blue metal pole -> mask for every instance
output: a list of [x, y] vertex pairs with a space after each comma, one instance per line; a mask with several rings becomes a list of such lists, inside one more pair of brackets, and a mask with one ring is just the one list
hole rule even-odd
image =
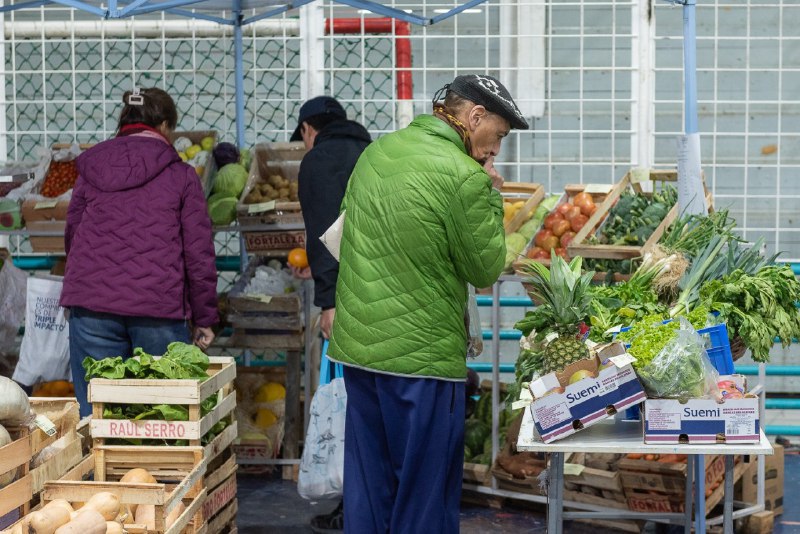
[[685, 133], [688, 135], [698, 132], [697, 97], [696, 54], [696, 0], [685, 0], [683, 8], [684, 43], [683, 51], [684, 55], [685, 118]]
[[241, 9], [241, 0], [235, 0], [234, 5], [234, 39], [235, 49], [234, 53], [235, 69], [235, 96], [237, 144], [239, 148], [244, 148], [245, 144], [245, 128], [244, 124], [245, 116], [244, 89], [243, 56], [242, 14]]

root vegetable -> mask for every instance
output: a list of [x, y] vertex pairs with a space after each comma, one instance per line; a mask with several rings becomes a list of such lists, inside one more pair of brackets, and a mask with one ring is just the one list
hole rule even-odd
[[71, 519], [71, 514], [64, 506], [50, 506], [30, 514], [29, 525], [29, 534], [54, 534], [57, 529], [63, 525], [67, 524]]
[[106, 534], [124, 534], [123, 528], [121, 524], [115, 521], [106, 521]]
[[[147, 470], [140, 468], [134, 468], [127, 472], [120, 480], [120, 482], [135, 483], [157, 483], [157, 481]], [[135, 504], [128, 504], [128, 514], [131, 518], [135, 516], [137, 505]]]
[[143, 524], [147, 526], [148, 530], [155, 530], [155, 505], [139, 505], [136, 509], [134, 524]]
[[185, 510], [186, 509], [185, 505], [180, 501], [177, 506], [169, 513], [166, 519], [165, 524], [166, 529], [169, 529], [178, 519]]
[[117, 517], [120, 511], [120, 501], [118, 496], [110, 492], [101, 492], [94, 495], [89, 499], [84, 506], [84, 508], [90, 508], [96, 510], [103, 516], [106, 521], [112, 521]]
[[105, 534], [107, 526], [106, 521], [99, 512], [91, 508], [87, 508], [77, 513], [76, 517], [56, 530], [54, 534]]

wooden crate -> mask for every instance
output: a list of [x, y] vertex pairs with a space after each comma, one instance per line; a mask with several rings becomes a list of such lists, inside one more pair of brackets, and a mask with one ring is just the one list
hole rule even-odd
[[530, 219], [545, 196], [543, 185], [534, 183], [505, 182], [501, 188], [501, 192], [504, 202], [516, 202], [521, 201], [525, 203], [510, 220], [504, 223], [505, 234], [510, 234], [518, 231], [521, 226]]
[[491, 486], [491, 467], [487, 465], [468, 462], [465, 462], [463, 468], [463, 481], [470, 484], [475, 484], [483, 486]]
[[[180, 137], [186, 137], [194, 144], [200, 145], [201, 139], [208, 137], [214, 138], [213, 146], [216, 146], [218, 139], [218, 132], [211, 130], [203, 131], [177, 131], [172, 133], [169, 140], [173, 143]], [[213, 186], [213, 178], [216, 173], [216, 164], [212, 153], [209, 153], [208, 162], [203, 169], [203, 172], [198, 175], [204, 194], [208, 197]]]
[[[614, 190], [619, 185], [603, 184], [570, 184], [565, 187], [564, 193], [556, 206], [549, 212], [552, 213], [562, 205], [570, 201], [573, 197], [579, 193], [584, 192], [591, 194], [594, 201], [599, 205], [603, 203], [607, 197], [611, 195]], [[534, 242], [535, 234], [524, 251], [524, 256], [527, 256], [529, 251], [535, 246]], [[514, 263], [514, 269], [519, 273], [523, 263], [519, 260]], [[549, 259], [535, 260], [547, 266], [551, 265]], [[587, 223], [584, 228], [588, 227], [594, 217], [593, 215]], [[543, 227], [543, 222], [537, 230], [537, 234]], [[600, 211], [599, 206], [595, 215]]]
[[[46, 483], [42, 495], [43, 504], [59, 498], [72, 503], [83, 503], [97, 492], [106, 491], [116, 494], [123, 505], [155, 505], [155, 530], [149, 530], [145, 525], [125, 524], [125, 530], [131, 534], [196, 534], [203, 532], [202, 507], [206, 498], [206, 491], [203, 487], [203, 478], [207, 464], [201, 447], [130, 447], [98, 445], [93, 449], [93, 453], [60, 479]], [[154, 484], [126, 483], [118, 481], [126, 472], [135, 467], [146, 469], [158, 482]], [[172, 526], [167, 530], [165, 523], [167, 515], [182, 501], [186, 508]]]
[[266, 181], [269, 176], [278, 175], [292, 182], [297, 182], [300, 163], [306, 152], [303, 142], [291, 142], [287, 143], [269, 143], [256, 145], [252, 152], [252, 161], [248, 180], [237, 205], [237, 219], [241, 227], [246, 250], [252, 254], [261, 255], [279, 256], [287, 254], [292, 248], [305, 248], [305, 232], [301, 230], [267, 230], [247, 231], [247, 227], [284, 224], [303, 225], [303, 219], [299, 201], [274, 201], [255, 204], [245, 204], [245, 198], [257, 185]]
[[[654, 461], [623, 459], [619, 462], [619, 466], [622, 483], [630, 509], [635, 511], [650, 512], [683, 512], [687, 463], [663, 463]], [[707, 493], [714, 484], [716, 488], [706, 495], [706, 515], [712, 511], [715, 506], [721, 502], [724, 496], [724, 486], [723, 481], [725, 473], [723, 456], [706, 456], [705, 486]], [[741, 478], [748, 466], [741, 461], [741, 457], [736, 457], [734, 469], [734, 483]]]
[[[0, 473], [6, 473], [13, 470], [17, 472], [17, 479], [0, 490], [0, 517], [16, 509], [20, 509], [20, 514], [25, 514], [36, 501], [45, 481], [59, 477], [82, 460], [81, 441], [76, 431], [76, 426], [79, 420], [78, 405], [75, 399], [43, 398], [30, 398], [31, 408], [39, 415], [43, 415], [51, 421], [56, 429], [52, 436], [37, 427], [11, 427], [7, 429], [14, 439], [10, 444], [0, 448]], [[33, 461], [37, 454], [51, 446], [60, 450], [34, 467]]]
[[204, 484], [207, 493], [207, 497], [202, 509], [203, 520], [206, 525], [209, 534], [215, 534], [230, 530], [231, 525], [235, 526], [237, 503], [236, 495], [237, 491], [236, 479], [237, 461], [235, 454], [229, 453], [219, 458], [211, 472], [205, 477]]
[[[211, 357], [208, 371], [209, 379], [202, 381], [195, 379], [106, 379], [95, 378], [90, 381], [88, 397], [93, 406], [93, 415], [91, 423], [91, 434], [96, 445], [103, 445], [108, 438], [188, 440], [191, 445], [199, 445], [202, 437], [218, 422], [231, 414], [235, 407], [236, 401], [233, 383], [236, 373], [235, 359], [228, 357]], [[176, 404], [188, 406], [189, 421], [103, 419], [104, 404]], [[217, 395], [217, 404], [207, 415], [201, 416], [201, 402], [213, 395]]]
[[247, 269], [228, 294], [228, 319], [234, 330], [229, 343], [234, 346], [243, 348], [301, 350], [304, 345], [304, 339], [302, 314], [303, 306], [299, 292], [271, 296], [259, 295], [246, 295], [244, 291], [247, 285], [254, 276], [257, 267], [263, 264], [263, 259], [257, 258], [249, 263]]
[[[599, 205], [597, 210], [583, 229], [577, 234], [568, 248], [568, 255], [573, 256], [581, 256], [585, 258], [610, 259], [617, 259], [621, 260], [641, 257], [655, 246], [675, 219], [679, 216], [679, 208], [677, 203], [672, 207], [653, 233], [643, 245], [624, 245], [592, 244], [586, 242], [590, 235], [600, 236], [604, 226], [601, 222], [607, 221], [607, 216], [623, 192], [629, 190], [639, 195], [652, 196], [651, 192], [644, 191], [640, 182], [635, 181], [633, 170], [629, 171], [615, 187], [611, 194]], [[650, 170], [648, 179], [655, 186], [656, 182], [664, 184], [677, 184], [677, 170]], [[706, 203], [710, 208], [712, 204], [710, 193], [706, 190]]]

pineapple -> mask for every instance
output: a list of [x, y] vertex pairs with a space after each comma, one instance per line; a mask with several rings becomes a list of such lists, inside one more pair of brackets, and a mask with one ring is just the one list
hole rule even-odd
[[529, 276], [528, 283], [532, 286], [531, 297], [543, 308], [540, 312], [548, 319], [552, 329], [558, 336], [548, 342], [543, 352], [544, 372], [562, 371], [567, 365], [585, 358], [589, 357], [589, 350], [585, 343], [577, 339], [580, 323], [589, 315], [591, 299], [589, 288], [594, 272], [581, 275], [582, 258], [576, 257], [569, 263], [553, 253], [551, 257], [551, 267], [549, 270], [539, 262], [531, 261], [525, 263], [524, 273]]

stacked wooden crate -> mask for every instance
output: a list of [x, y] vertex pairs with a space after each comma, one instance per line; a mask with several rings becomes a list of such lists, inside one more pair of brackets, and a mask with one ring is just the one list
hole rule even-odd
[[[233, 444], [237, 434], [237, 423], [234, 416], [236, 397], [233, 384], [236, 376], [236, 366], [232, 357], [210, 357], [207, 380], [185, 379], [92, 379], [89, 388], [89, 399], [93, 406], [91, 433], [94, 442], [95, 476], [103, 472], [106, 460], [101, 458], [108, 450], [120, 455], [122, 451], [135, 456], [137, 449], [150, 455], [152, 450], [165, 451], [180, 450], [184, 447], [116, 446], [109, 445], [109, 440], [165, 440], [173, 444], [185, 442], [200, 452], [198, 457], [204, 472], [200, 475], [202, 491], [191, 495], [191, 504], [196, 505], [203, 530], [211, 534], [235, 530], [236, 490], [236, 459], [233, 453]], [[103, 412], [107, 404], [174, 404], [187, 406], [189, 417], [187, 421], [105, 419]], [[201, 412], [201, 403], [212, 396], [216, 397], [216, 404], [205, 416]], [[208, 441], [210, 430], [223, 420], [227, 425]]]
[[75, 429], [79, 420], [78, 405], [75, 399], [57, 398], [31, 398], [31, 409], [40, 417], [44, 417], [43, 427], [49, 426], [46, 421], [52, 423], [49, 433], [37, 426], [10, 427], [7, 429], [13, 438], [12, 442], [0, 448], [0, 476], [14, 472], [14, 481], [0, 490], [0, 518], [9, 514], [9, 522], [27, 513], [37, 502], [46, 481], [57, 479], [82, 460], [81, 440]]

